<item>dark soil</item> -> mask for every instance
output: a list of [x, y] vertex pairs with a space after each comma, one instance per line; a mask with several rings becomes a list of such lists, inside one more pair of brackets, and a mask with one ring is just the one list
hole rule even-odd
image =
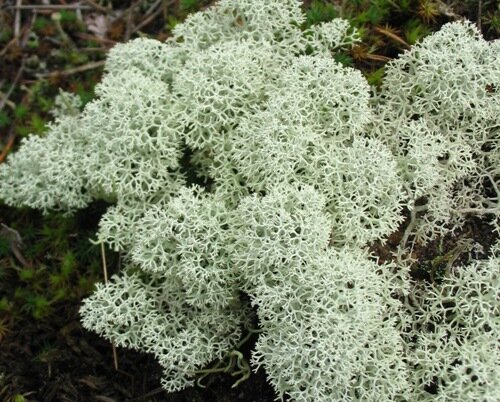
[[[168, 394], [160, 388], [162, 369], [152, 356], [125, 349], [117, 349], [118, 371], [114, 368], [112, 348], [109, 342], [82, 328], [78, 316], [79, 300], [70, 304], [66, 303], [57, 305], [47, 320], [36, 320], [23, 316], [16, 321], [0, 343], [0, 372], [4, 375], [1, 379], [0, 396], [7, 400], [8, 396], [18, 394], [25, 395], [27, 401], [49, 402], [53, 401], [74, 402], [98, 401], [109, 402], [155, 401], [170, 402], [270, 402], [275, 400], [276, 394], [267, 381], [262, 369], [233, 389], [232, 385], [238, 380], [228, 375], [214, 375], [203, 380], [207, 388], [193, 387], [180, 392]], [[446, 254], [455, 247], [457, 238], [468, 236], [482, 245], [485, 252], [476, 257], [484, 258], [497, 237], [486, 222], [475, 218], [468, 221], [461, 232], [455, 236], [434, 242], [416, 251], [421, 263], [413, 272], [413, 277], [424, 280], [430, 280], [429, 265], [437, 256]], [[373, 250], [381, 260], [388, 260], [395, 246], [394, 242], [399, 237], [397, 233], [383, 246], [374, 246]], [[256, 335], [244, 347], [244, 354], [248, 360]], [[464, 254], [455, 263], [461, 264]], [[94, 226], [87, 221], [88, 226]]]
[[[24, 269], [22, 262], [14, 254], [27, 254], [22, 259], [37, 272], [38, 267], [57, 264], [51, 255], [54, 251], [44, 245], [45, 255], [37, 255], [31, 258], [31, 251], [42, 238], [25, 236], [22, 246], [8, 258], [0, 259], [4, 280], [0, 282], [0, 298], [9, 299], [10, 308], [0, 314], [0, 400], [10, 402], [15, 395], [25, 395], [25, 401], [54, 402], [84, 402], [88, 401], [119, 402], [143, 401], [148, 402], [272, 402], [276, 396], [271, 386], [267, 383], [264, 371], [260, 370], [232, 389], [232, 385], [240, 378], [224, 374], [211, 375], [203, 379], [204, 388], [196, 386], [177, 393], [166, 393], [160, 386], [162, 369], [153, 356], [127, 349], [117, 348], [118, 371], [114, 366], [113, 350], [111, 344], [97, 335], [82, 328], [78, 312], [81, 299], [92, 291], [92, 286], [82, 287], [77, 277], [71, 277], [67, 286], [79, 290], [74, 294], [55, 302], [42, 318], [34, 319], [25, 308], [28, 302], [17, 294], [17, 289], [23, 289], [32, 293], [48, 295], [52, 292], [48, 283], [41, 281], [21, 279], [12, 271]], [[30, 225], [36, 228], [45, 227], [53, 217], [45, 217], [36, 212], [26, 210], [24, 218], [15, 214], [16, 210], [4, 207], [0, 212], [0, 222], [10, 228], [14, 227], [23, 233], [19, 225], [25, 224], [25, 231], [30, 232]], [[107, 205], [96, 203], [75, 215], [72, 220], [81, 231], [81, 243], [91, 245], [88, 239], [97, 229], [97, 224]], [[116, 255], [109, 254], [108, 259], [110, 275], [118, 270], [119, 260]], [[256, 335], [243, 345], [242, 351], [248, 361]], [[91, 282], [101, 281], [100, 275], [89, 270], [83, 273], [92, 277]], [[74, 237], [73, 227], [69, 227], [65, 236]], [[73, 238], [72, 247], [81, 248], [82, 244]], [[98, 259], [98, 254], [88, 258]]]
[[123, 349], [117, 349], [119, 369], [114, 369], [111, 344], [82, 328], [78, 319], [78, 305], [64, 307], [63, 315], [45, 323], [35, 322], [28, 320], [17, 322], [14, 330], [1, 342], [0, 372], [4, 373], [2, 395], [24, 394], [29, 401], [52, 402], [64, 401], [71, 402], [101, 401], [106, 402], [118, 401], [209, 402], [233, 402], [237, 401], [270, 402], [275, 399], [275, 392], [266, 381], [263, 370], [253, 373], [248, 380], [242, 383], [236, 388], [230, 388], [236, 380], [228, 375], [220, 375], [209, 379], [209, 385], [205, 388], [193, 387], [180, 392], [168, 394], [160, 388], [161, 368], [152, 356]]

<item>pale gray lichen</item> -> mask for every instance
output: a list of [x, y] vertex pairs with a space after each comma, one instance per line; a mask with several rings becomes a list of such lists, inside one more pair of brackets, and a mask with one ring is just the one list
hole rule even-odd
[[185, 303], [186, 296], [180, 283], [180, 279], [172, 275], [146, 274], [142, 272], [134, 272], [133, 267], [129, 267], [119, 276], [113, 276], [108, 284], [98, 284], [95, 293], [85, 300], [80, 310], [83, 326], [105, 337], [118, 346], [126, 347], [154, 354], [164, 368], [163, 385], [167, 391], [173, 392], [192, 385], [196, 371], [216, 359], [222, 358], [227, 351], [236, 345], [241, 336], [242, 324], [249, 312], [244, 305], [234, 304], [225, 308], [212, 307], [208, 308], [190, 306]]
[[[499, 359], [495, 336], [498, 332], [498, 244], [493, 258], [451, 271], [441, 285], [417, 287], [409, 279], [409, 265], [376, 264], [365, 249], [372, 243], [384, 241], [402, 223], [404, 206], [414, 217], [404, 237], [426, 242], [459, 227], [469, 213], [489, 216], [498, 232], [500, 217], [500, 156], [498, 123], [500, 75], [500, 41], [486, 43], [472, 23], [450, 23], [388, 64], [382, 89], [374, 97], [362, 73], [334, 62], [334, 53], [359, 41], [356, 31], [340, 18], [302, 31], [305, 16], [298, 0], [223, 0], [206, 10], [188, 17], [165, 43], [143, 37], [115, 47], [109, 53], [102, 82], [96, 89], [96, 98], [81, 110], [76, 98], [62, 94], [46, 135], [24, 138], [19, 149], [0, 166], [0, 195], [6, 204], [72, 212], [99, 198], [112, 203], [100, 222], [97, 240], [122, 253], [126, 269], [84, 301], [81, 310], [83, 325], [117, 344], [154, 354], [165, 369], [163, 387], [172, 392], [193, 384], [196, 371], [235, 348], [252, 314], [246, 298], [254, 306], [261, 331], [252, 360], [255, 366], [264, 366], [277, 393], [301, 402], [353, 401], [498, 400]], [[431, 383], [438, 384], [435, 396], [425, 389]]]
[[405, 336], [409, 352], [407, 358], [410, 366], [411, 400], [449, 402], [459, 400], [477, 400], [492, 402], [500, 400], [500, 353], [498, 336], [500, 332], [500, 311], [498, 302], [500, 298], [500, 255], [497, 248], [494, 255], [487, 260], [472, 262], [465, 266], [456, 267], [443, 280], [442, 284], [424, 286], [415, 284], [412, 297], [407, 304], [408, 310], [411, 315], [412, 329]]
[[409, 388], [407, 366], [402, 358], [404, 350], [398, 327], [400, 315], [393, 314], [400, 309], [399, 303], [392, 295], [384, 277], [377, 273], [377, 266], [359, 251], [346, 249], [340, 252], [330, 249], [309, 257], [307, 262], [294, 261], [271, 282], [262, 279], [255, 288], [253, 302], [257, 307], [263, 333], [259, 338], [253, 358], [254, 364], [264, 366], [270, 381], [280, 395], [287, 394], [296, 402], [337, 401], [361, 401], [394, 400], [407, 397]]
[[184, 188], [164, 206], [152, 206], [138, 223], [130, 255], [132, 261], [144, 271], [156, 273], [167, 273], [178, 278], [185, 292], [185, 302], [197, 307], [213, 306], [222, 308], [234, 303], [238, 298], [238, 276], [233, 264], [227, 245], [234, 241], [228, 229], [232, 219], [232, 211], [227, 208], [224, 201], [211, 194], [203, 194], [203, 189], [195, 187], [190, 189]]
[[[413, 155], [418, 154], [419, 164], [422, 170], [414, 169], [405, 189], [411, 209], [418, 204], [421, 208], [428, 207], [416, 226], [417, 239], [423, 243], [461, 227], [467, 213], [489, 214], [498, 215], [500, 211], [500, 201], [498, 164], [492, 163], [498, 156], [499, 130], [498, 113], [500, 109], [500, 70], [498, 60], [500, 52], [500, 40], [488, 42], [482, 38], [476, 26], [468, 22], [455, 22], [444, 25], [439, 32], [431, 35], [396, 59], [388, 63], [381, 91], [373, 100], [378, 116], [371, 134], [382, 140], [389, 145], [401, 164], [404, 174], [408, 174], [408, 164]], [[433, 178], [435, 184], [425, 189], [418, 185]], [[423, 150], [422, 145], [430, 141], [436, 143]], [[483, 191], [488, 187], [493, 187], [493, 196]]]
[[92, 200], [92, 196], [88, 189], [88, 177], [83, 160], [86, 154], [87, 139], [77, 117], [70, 114], [56, 118], [54, 122], [48, 125], [48, 134], [43, 137], [33, 135], [23, 139], [19, 150], [10, 156], [0, 169], [1, 197], [8, 205], [24, 205], [44, 211], [53, 210], [67, 211], [83, 208]]

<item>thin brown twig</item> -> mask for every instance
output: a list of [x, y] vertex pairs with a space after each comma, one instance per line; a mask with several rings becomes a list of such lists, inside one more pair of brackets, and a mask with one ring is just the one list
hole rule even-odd
[[0, 111], [2, 110], [6, 103], [8, 99], [11, 95], [18, 83], [21, 77], [24, 70], [24, 57], [21, 62], [21, 66], [20, 66], [12, 83], [4, 97], [0, 100]]
[[76, 32], [78, 33], [74, 33], [74, 35], [81, 39], [83, 39], [95, 41], [104, 44], [113, 46], [119, 42], [106, 38], [101, 38], [94, 35], [92, 35], [85, 33], [80, 33]]
[[[8, 99], [5, 102], [5, 106], [6, 106], [13, 110], [16, 108], [16, 104], [12, 101]], [[4, 92], [0, 91], [0, 98], [6, 98], [6, 94]], [[0, 86], [1, 88], [1, 84]]]
[[104, 280], [106, 284], [108, 281], [108, 276], [107, 267], [106, 256], [105, 252], [104, 243], [101, 243], [101, 254], [103, 270], [104, 276]]
[[156, 0], [156, 2], [151, 5], [144, 15], [144, 16], [148, 16], [154, 12], [158, 6], [160, 6], [163, 0]]
[[0, 165], [4, 161], [15, 141], [16, 135], [14, 129], [13, 131], [13, 126], [12, 126], [9, 131], [8, 137], [7, 141], [0, 154]]
[[84, 48], [79, 48], [78, 51], [81, 52], [87, 53], [100, 52], [107, 52], [108, 50], [107, 48], [101, 47], [88, 47]]
[[20, 250], [23, 246], [22, 238], [16, 230], [9, 227], [3, 223], [0, 223], [0, 236], [4, 237], [9, 243], [10, 248], [14, 255], [21, 264], [26, 268], [31, 268], [32, 264], [25, 258]]
[[[19, 37], [14, 36], [0, 51], [0, 57], [2, 57], [7, 52], [9, 48], [15, 45], [20, 46], [20, 45], [18, 41]], [[25, 25], [21, 30], [19, 36], [20, 37], [26, 37], [29, 30], [30, 30], [30, 26]], [[21, 42], [21, 46], [23, 45]]]
[[440, 0], [436, 0], [437, 4], [438, 4], [439, 12], [444, 15], [455, 20], [459, 20], [464, 18], [463, 17], [456, 13], [454, 11], [451, 5], [449, 5]]
[[105, 61], [97, 61], [91, 62], [77, 67], [59, 71], [53, 71], [53, 72], [37, 74], [37, 78], [49, 78], [61, 76], [66, 76], [75, 74], [104, 66]]
[[480, 33], [481, 31], [482, 33], [482, 4], [483, 6], [482, 0], [479, 0], [478, 3], [477, 21], [477, 25]]
[[[163, 9], [160, 7], [153, 12], [153, 13], [148, 16], [136, 26], [132, 29], [132, 33], [135, 33], [139, 31], [144, 27], [146, 26], [158, 17], [158, 15], [162, 13]], [[160, 5], [160, 4], [161, 3], [157, 4]]]
[[367, 54], [362, 57], [369, 60], [379, 61], [382, 62], [386, 62], [392, 60], [391, 58], [381, 55], [371, 54]]
[[22, 4], [22, 0], [16, 0], [16, 7], [17, 7], [15, 15], [14, 24], [14, 34], [15, 42], [19, 45], [20, 28], [21, 24], [21, 15], [20, 8], [19, 8]]
[[[108, 282], [108, 277], [107, 266], [105, 249], [104, 244], [102, 241], [100, 244], [101, 248], [102, 266], [103, 266], [104, 280], [107, 285]], [[115, 344], [111, 343], [113, 355], [113, 359], [114, 365], [115, 370], [118, 370], [118, 361], [116, 349]]]
[[132, 33], [133, 13], [134, 9], [140, 4], [141, 0], [135, 0], [125, 12], [126, 18], [126, 27], [124, 37], [124, 42], [126, 42], [129, 40]]
[[375, 31], [384, 35], [399, 43], [405, 47], [409, 49], [411, 47], [404, 39], [387, 29], [385, 29], [381, 27], [375, 27]]
[[0, 52], [0, 57], [4, 55], [10, 47], [16, 43], [16, 39], [15, 37], [9, 41], [3, 48]]
[[37, 12], [36, 10], [31, 13], [31, 14], [29, 22], [24, 24], [23, 28], [21, 32], [20, 43], [20, 48], [24, 48], [29, 39], [30, 33], [32, 31], [35, 21], [37, 17]]
[[169, 12], [169, 8], [175, 5], [177, 0], [163, 0], [162, 4], [163, 18], [166, 22], [168, 17]]
[[69, 10], [88, 9], [92, 7], [83, 5], [78, 3], [74, 4], [58, 4], [36, 5], [32, 4], [28, 5], [24, 5], [20, 4], [22, 0], [17, 0], [17, 4], [9, 8], [13, 8], [19, 11], [20, 10]]
[[70, 46], [75, 49], [76, 47], [75, 43], [74, 43], [70, 37], [64, 30], [60, 21], [61, 21], [61, 14], [58, 12], [52, 14], [51, 18], [63, 42], [64, 43]]
[[98, 4], [91, 0], [83, 0], [84, 2], [92, 8], [104, 13], [106, 13], [108, 14], [113, 12], [114, 11], [110, 8], [105, 7]]
[[118, 361], [117, 353], [115, 345], [112, 342], [112, 346], [113, 360], [115, 370], [117, 371], [119, 370]]

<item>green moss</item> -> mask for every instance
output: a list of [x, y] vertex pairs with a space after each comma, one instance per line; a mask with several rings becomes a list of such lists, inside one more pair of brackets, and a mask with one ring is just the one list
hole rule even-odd
[[64, 10], [64, 9], [59, 12], [60, 16], [60, 22], [62, 23], [73, 24], [77, 22], [77, 19], [76, 14], [74, 11], [70, 10]]
[[340, 52], [334, 56], [334, 60], [346, 66], [351, 66], [353, 65], [353, 61], [352, 57], [348, 54], [343, 52]]
[[41, 319], [47, 316], [50, 312], [50, 303], [45, 296], [41, 295], [29, 295], [26, 299], [26, 303], [24, 306], [25, 310], [29, 312], [35, 319]]
[[6, 296], [3, 296], [0, 300], [0, 312], [7, 312], [11, 309], [12, 305], [11, 303]]
[[199, 7], [199, 0], [179, 0], [180, 8], [184, 11], [191, 11]]
[[411, 19], [405, 24], [404, 31], [404, 36], [406, 41], [411, 45], [412, 45], [419, 41], [429, 34], [430, 34], [430, 28], [426, 26], [420, 21], [417, 19]]
[[67, 251], [64, 255], [62, 260], [61, 269], [61, 274], [63, 278], [68, 278], [74, 271], [77, 264], [75, 255], [71, 251]]
[[21, 104], [22, 105], [17, 105], [14, 111], [14, 115], [16, 118], [17, 119], [23, 119], [27, 116], [28, 112], [28, 111], [27, 107]]
[[383, 77], [385, 72], [385, 69], [386, 68], [382, 67], [374, 71], [370, 72], [365, 75], [369, 84], [377, 87], [381, 85]]
[[3, 111], [0, 111], [0, 128], [3, 128], [9, 126], [11, 123], [11, 119], [7, 113]]
[[82, 103], [82, 106], [84, 106], [93, 99], [94, 99], [95, 95], [94, 90], [94, 85], [86, 86], [82, 83], [78, 82], [74, 84], [74, 92], [79, 96]]
[[307, 23], [308, 26], [320, 23], [321, 22], [331, 21], [333, 19], [338, 16], [337, 9], [336, 11], [335, 6], [330, 3], [324, 1], [318, 0], [314, 0], [306, 13]]
[[51, 21], [44, 17], [37, 17], [34, 22], [33, 29], [36, 31], [40, 31], [44, 29], [48, 26], [51, 25]]

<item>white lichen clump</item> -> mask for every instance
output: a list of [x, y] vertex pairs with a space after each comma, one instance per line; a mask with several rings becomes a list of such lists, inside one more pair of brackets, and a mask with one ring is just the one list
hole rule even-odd
[[[500, 41], [486, 42], [472, 23], [452, 22], [388, 64], [382, 89], [374, 91], [360, 72], [333, 61], [335, 54], [360, 40], [347, 21], [337, 19], [302, 31], [305, 17], [299, 0], [221, 0], [217, 5], [189, 17], [165, 43], [143, 38], [115, 46], [108, 56], [104, 78], [96, 89], [96, 99], [79, 111], [78, 101], [63, 93], [46, 136], [29, 136], [0, 168], [0, 197], [9, 205], [72, 212], [99, 198], [113, 204], [102, 218], [97, 239], [124, 256], [124, 271], [98, 287], [81, 308], [83, 325], [119, 345], [155, 354], [164, 369], [163, 387], [172, 392], [194, 384], [197, 372], [234, 349], [255, 320], [260, 331], [252, 361], [254, 368], [264, 367], [278, 395], [299, 402], [356, 401], [500, 401], [499, 310], [499, 246], [491, 258], [448, 270], [441, 284], [423, 285], [409, 277], [409, 259], [402, 258], [410, 239], [421, 244], [459, 229], [469, 214], [492, 218], [498, 230], [500, 159], [498, 113], [500, 109]], [[412, 216], [397, 261], [378, 265], [367, 248], [375, 242], [381, 243], [405, 221], [405, 214]]]

